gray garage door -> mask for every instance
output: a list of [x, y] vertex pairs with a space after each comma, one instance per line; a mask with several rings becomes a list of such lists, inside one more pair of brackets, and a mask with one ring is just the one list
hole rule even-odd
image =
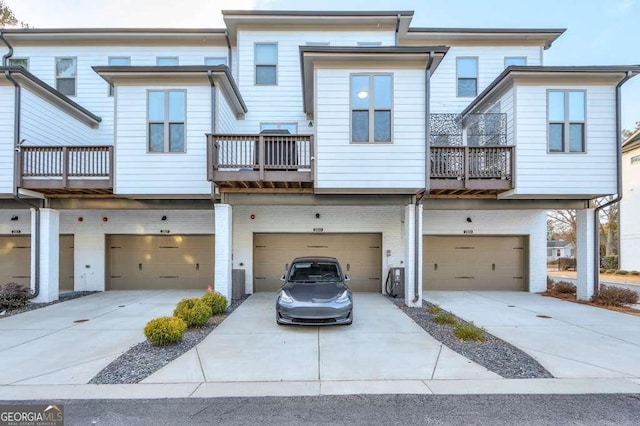
[[254, 234], [254, 288], [255, 292], [266, 291], [276, 291], [282, 284], [280, 277], [284, 274], [286, 265], [290, 263], [293, 258], [303, 256], [330, 256], [338, 259], [344, 271], [350, 278], [348, 285], [355, 292], [381, 292], [381, 286], [382, 238], [381, 234]]
[[108, 272], [107, 289], [111, 290], [154, 289], [198, 289], [205, 290], [207, 286], [213, 284], [214, 264], [214, 235], [108, 235], [106, 240], [107, 248], [107, 260]]
[[526, 277], [527, 261], [526, 238], [521, 236], [424, 236], [423, 241], [423, 289], [428, 290], [483, 290], [524, 291], [527, 287]]

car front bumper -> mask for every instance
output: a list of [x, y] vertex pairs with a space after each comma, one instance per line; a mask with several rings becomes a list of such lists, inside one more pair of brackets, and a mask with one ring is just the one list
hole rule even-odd
[[278, 323], [283, 324], [310, 325], [330, 325], [349, 324], [353, 321], [352, 308], [352, 303], [340, 305], [332, 304], [287, 304], [277, 303], [276, 308], [276, 319]]

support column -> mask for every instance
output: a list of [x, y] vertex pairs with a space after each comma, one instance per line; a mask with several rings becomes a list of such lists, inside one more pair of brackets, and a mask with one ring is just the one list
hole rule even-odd
[[594, 263], [595, 259], [594, 244], [594, 221], [595, 209], [582, 209], [576, 211], [576, 218], [577, 222], [576, 231], [576, 240], [577, 250], [576, 254], [577, 270], [577, 298], [580, 300], [588, 300], [594, 295]]
[[[36, 276], [38, 274], [39, 288], [39, 295], [33, 299], [35, 302], [44, 303], [50, 302], [58, 299], [59, 295], [59, 211], [47, 208], [42, 208], [37, 213], [36, 209], [31, 209], [32, 230], [31, 235], [31, 288], [35, 291], [36, 283]], [[39, 256], [36, 256], [36, 248], [39, 242]], [[39, 230], [37, 224], [38, 218], [36, 217], [39, 213]], [[35, 269], [38, 268], [37, 274]]]
[[232, 294], [232, 260], [233, 244], [232, 209], [231, 205], [225, 204], [215, 204], [214, 211], [215, 237], [215, 279], [214, 286], [216, 291], [224, 295], [230, 303]]
[[[412, 307], [422, 307], [422, 218], [423, 206], [420, 204], [416, 210], [416, 204], [410, 204], [405, 206], [404, 223], [404, 241], [405, 263], [405, 305]], [[416, 297], [416, 284], [417, 286], [417, 300]]]

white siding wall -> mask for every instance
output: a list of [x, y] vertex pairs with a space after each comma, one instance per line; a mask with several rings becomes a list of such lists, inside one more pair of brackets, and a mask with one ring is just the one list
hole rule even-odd
[[[464, 230], [473, 230], [473, 235], [522, 235], [529, 236], [529, 292], [541, 292], [546, 290], [546, 215], [545, 211], [529, 210], [499, 210], [485, 211], [477, 210], [467, 211], [425, 210], [423, 214], [423, 235], [463, 235]], [[466, 221], [466, 217], [471, 217], [474, 222], [470, 223]], [[425, 246], [423, 250], [429, 250]]]
[[[386, 274], [390, 266], [404, 266], [403, 231], [403, 206], [233, 206], [233, 268], [246, 270], [246, 292], [253, 293], [253, 233], [312, 233], [314, 227], [322, 227], [325, 233], [382, 233], [382, 274]], [[391, 250], [391, 256], [385, 257], [386, 250]], [[315, 213], [320, 213], [321, 219], [315, 219]], [[254, 221], [249, 217], [255, 213]]]
[[5, 195], [13, 194], [14, 190], [14, 132], [14, 96], [15, 90], [13, 86], [6, 86], [0, 86], [0, 195]]
[[21, 92], [21, 139], [25, 139], [25, 145], [85, 145], [90, 144], [96, 130], [79, 121], [24, 87]]
[[620, 260], [620, 268], [626, 270], [640, 270], [640, 221], [638, 221], [638, 212], [640, 212], [640, 161], [631, 165], [631, 157], [640, 156], [640, 148], [623, 154], [622, 160], [623, 166], [623, 196], [620, 207], [620, 233], [621, 237]]
[[504, 70], [504, 57], [527, 56], [527, 65], [541, 65], [541, 59], [540, 48], [536, 46], [510, 47], [488, 46], [452, 46], [435, 72], [431, 81], [431, 113], [459, 113], [475, 98], [471, 97], [457, 97], [456, 57], [478, 57], [478, 95]]
[[514, 105], [513, 87], [510, 87], [502, 96], [500, 99], [500, 112], [507, 114], [507, 145], [514, 145], [516, 141], [515, 140], [515, 119], [516, 121]]
[[216, 128], [217, 126], [216, 132], [221, 133], [234, 133], [237, 125], [236, 116], [224, 94], [219, 88], [216, 88]]
[[[616, 171], [615, 86], [560, 85], [534, 86], [516, 85], [517, 121], [516, 191], [517, 195], [569, 195], [578, 196], [583, 195], [612, 194], [616, 192]], [[586, 89], [586, 153], [547, 154], [547, 89]]]
[[[424, 113], [424, 71], [419, 69], [388, 69], [317, 69], [316, 76], [316, 164], [316, 187], [327, 192], [333, 189], [354, 189], [413, 190], [424, 187]], [[356, 72], [382, 72], [393, 73], [393, 124], [391, 144], [350, 144], [350, 74]]]
[[[211, 186], [206, 177], [206, 135], [211, 129], [211, 101], [210, 86], [123, 86], [118, 88], [116, 163], [115, 188], [114, 193], [122, 195], [135, 195], [210, 194]], [[186, 153], [147, 153], [147, 90], [181, 90], [186, 89], [187, 118], [185, 133]]]

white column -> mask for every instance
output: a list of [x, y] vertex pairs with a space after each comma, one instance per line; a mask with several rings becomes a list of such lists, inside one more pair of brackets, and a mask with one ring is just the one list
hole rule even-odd
[[106, 269], [106, 256], [105, 235], [102, 233], [76, 233], [74, 237], [74, 291], [105, 291]]
[[576, 230], [576, 237], [577, 251], [576, 255], [577, 269], [577, 298], [581, 300], [588, 300], [593, 296], [594, 290], [594, 221], [595, 209], [581, 209], [576, 212], [577, 225]]
[[[405, 264], [405, 305], [413, 307], [422, 307], [422, 218], [423, 206], [419, 205], [417, 211], [415, 204], [410, 204], [405, 206], [404, 223], [404, 242]], [[414, 301], [416, 296], [415, 291], [416, 284], [415, 281], [416, 275], [418, 279], [418, 299]], [[416, 224], [419, 237], [418, 240], [418, 246], [416, 247]], [[416, 248], [419, 261], [415, 263], [416, 253]], [[416, 223], [416, 212], [418, 215], [418, 222]]]
[[233, 250], [232, 213], [232, 207], [227, 204], [215, 204], [214, 211], [215, 241], [215, 283], [214, 281], [215, 290], [224, 295], [230, 303], [232, 292], [232, 254]]
[[39, 295], [33, 300], [36, 302], [50, 302], [58, 299], [59, 295], [59, 211], [42, 207], [39, 212], [40, 218], [40, 226], [39, 233], [36, 235], [36, 209], [31, 209], [32, 226], [31, 241], [31, 254], [32, 258], [31, 267], [31, 288], [35, 289], [36, 281], [36, 239], [39, 239], [39, 257], [38, 261], [39, 271]]

